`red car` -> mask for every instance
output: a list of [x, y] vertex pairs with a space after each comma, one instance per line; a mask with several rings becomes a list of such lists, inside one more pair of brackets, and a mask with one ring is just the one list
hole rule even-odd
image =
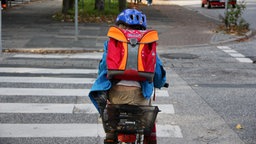
[[[203, 6], [207, 5], [207, 8], [211, 8], [212, 6], [223, 7], [225, 6], [225, 0], [202, 0], [202, 5], [200, 6], [205, 7]], [[229, 0], [229, 4], [231, 4], [234, 8], [236, 4], [236, 0]]]
[[3, 9], [7, 8], [7, 0], [1, 0], [1, 4]]

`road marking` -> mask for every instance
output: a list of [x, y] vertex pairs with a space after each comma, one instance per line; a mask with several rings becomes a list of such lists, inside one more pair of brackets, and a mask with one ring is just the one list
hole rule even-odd
[[48, 55], [42, 54], [16, 54], [11, 57], [18, 58], [32, 58], [39, 59], [37, 58], [53, 59], [101, 59], [102, 57], [102, 53], [82, 53], [78, 54], [46, 54]]
[[158, 106], [161, 111], [160, 113], [169, 114], [174, 114], [175, 113], [174, 108], [172, 104], [156, 104], [154, 105]]
[[217, 48], [224, 50], [230, 50], [231, 48], [227, 46], [217, 46]]
[[236, 51], [231, 49], [229, 50], [222, 50], [225, 52], [229, 54], [232, 53], [239, 53]]
[[230, 56], [240, 58], [246, 57], [245, 56], [239, 53], [231, 53], [228, 55], [232, 55]]
[[157, 123], [156, 127], [157, 125], [157, 137], [172, 137], [183, 138], [183, 137], [180, 127], [176, 125], [158, 125]]
[[162, 89], [160, 90], [161, 89], [156, 89], [156, 97], [169, 97], [169, 94], [167, 90]]
[[0, 76], [0, 82], [11, 83], [52, 83], [69, 84], [93, 84], [95, 82], [95, 78], [68, 78], [62, 77], [64, 78], [52, 77], [16, 77]]
[[58, 104], [40, 103], [0, 103], [0, 113], [56, 113], [71, 114], [77, 112], [96, 114], [98, 113], [96, 109], [93, 104]]
[[235, 58], [239, 61], [245, 63], [253, 63], [253, 61], [251, 59], [247, 58]]
[[240, 62], [245, 63], [252, 63], [254, 62], [250, 59], [245, 57], [244, 55], [240, 53], [235, 50], [234, 50], [227, 46], [218, 46], [216, 47], [220, 49], [231, 56]]
[[[41, 88], [0, 88], [0, 95], [7, 96], [79, 96], [84, 97], [89, 95], [90, 89], [63, 89]], [[156, 90], [156, 93], [157, 97], [169, 97], [169, 95], [167, 90]]]
[[[105, 133], [102, 124], [82, 124], [71, 123], [67, 124], [0, 124], [0, 137], [5, 138], [19, 138], [27, 137], [25, 138], [36, 137], [105, 137]], [[72, 114], [76, 113], [99, 114], [93, 104], [82, 104], [38, 103], [0, 103], [0, 113], [11, 114], [41, 114], [39, 113], [48, 114]], [[77, 89], [43, 88], [0, 88], [0, 96], [61, 96], [78, 96], [87, 97], [90, 89]], [[95, 82], [95, 78], [75, 78], [43, 77], [26, 77], [18, 76], [20, 77], [0, 76], [0, 82], [11, 83], [29, 83], [33, 84], [38, 83], [75, 84], [92, 84]], [[10, 67], [0, 67], [0, 73], [28, 73], [35, 74], [39, 73], [46, 74], [97, 74], [98, 70], [94, 69], [63, 69], [41, 68], [32, 68]], [[101, 59], [102, 54], [98, 53], [96, 54], [92, 54], [59, 55], [43, 55], [17, 54], [13, 56], [16, 58], [33, 58], [72, 59]], [[179, 126], [175, 125], [165, 125], [157, 124], [157, 137], [169, 138], [172, 137], [179, 138], [183, 137]], [[175, 114], [174, 107], [172, 104], [154, 104], [161, 110], [160, 114]], [[169, 97], [168, 89], [156, 89], [156, 93], [157, 97]]]
[[[105, 132], [104, 132], [102, 124], [0, 124], [0, 130], [1, 128], [0, 137], [3, 138], [20, 137], [20, 138], [24, 137], [28, 138], [37, 137], [99, 137], [105, 137]], [[168, 138], [174, 137], [175, 138], [183, 138], [181, 131], [179, 127], [180, 126], [172, 125], [163, 125], [157, 124], [157, 137]]]
[[39, 74], [43, 73], [46, 74], [95, 74], [99, 71], [96, 69], [61, 69], [45, 68], [34, 68], [18, 67], [0, 67], [0, 73], [22, 73]]
[[[0, 103], [0, 113], [46, 113], [50, 114], [56, 113], [69, 114], [76, 113], [80, 113], [97, 114], [98, 113], [96, 109], [93, 104], [66, 104], [38, 103]], [[172, 104], [156, 104], [154, 105], [158, 106], [161, 111], [160, 113], [167, 114], [174, 114], [174, 109]]]
[[104, 132], [103, 128], [101, 124], [0, 124], [0, 130], [1, 128], [0, 137], [51, 137], [96, 137], [101, 136], [99, 137], [104, 137]]
[[42, 88], [0, 88], [0, 95], [9, 96], [88, 96], [89, 90], [90, 89], [60, 89]]

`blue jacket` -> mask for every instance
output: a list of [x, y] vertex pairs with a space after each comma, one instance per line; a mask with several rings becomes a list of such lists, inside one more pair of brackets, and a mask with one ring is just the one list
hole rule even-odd
[[[96, 102], [93, 97], [93, 95], [97, 94], [97, 91], [106, 91], [110, 89], [112, 85], [110, 80], [108, 79], [107, 78], [107, 67], [106, 63], [107, 49], [108, 42], [107, 40], [104, 44], [104, 52], [101, 60], [99, 64], [98, 71], [98, 76], [94, 84], [93, 84], [89, 93], [89, 96], [92, 102], [99, 111], [98, 106]], [[146, 81], [140, 82], [143, 94], [146, 99], [150, 99], [151, 96], [153, 92], [154, 87], [159, 89], [164, 86], [164, 85], [166, 81], [166, 73], [163, 67], [162, 63], [160, 59], [157, 54], [155, 73], [153, 82]]]

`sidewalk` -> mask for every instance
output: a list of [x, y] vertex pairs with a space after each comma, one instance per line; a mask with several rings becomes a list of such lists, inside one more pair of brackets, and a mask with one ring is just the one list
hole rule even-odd
[[[75, 30], [74, 23], [65, 23], [52, 20], [52, 15], [56, 12], [61, 10], [62, 0], [44, 0], [42, 1], [36, 1], [16, 7], [14, 7], [6, 11], [3, 11], [2, 24], [3, 22], [2, 31], [3, 49], [7, 50], [32, 49], [56, 50], [60, 49], [71, 50], [102, 50], [103, 42], [108, 39], [106, 36], [109, 26], [106, 24], [79, 24], [79, 32], [78, 41], [76, 41], [74, 36]], [[148, 27], [154, 29], [158, 30], [160, 39], [159, 42], [159, 49], [164, 49], [168, 48], [189, 46], [206, 45], [217, 43], [224, 40], [225, 41], [235, 37], [228, 35], [213, 33], [218, 23], [195, 12], [179, 6], [171, 4], [171, 1], [155, 0], [152, 6], [147, 6], [140, 8], [147, 16]]]

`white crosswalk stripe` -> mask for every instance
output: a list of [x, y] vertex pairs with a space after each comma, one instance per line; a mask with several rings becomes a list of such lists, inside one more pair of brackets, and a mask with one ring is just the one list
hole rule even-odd
[[[104, 137], [104, 132], [102, 124], [0, 124], [1, 134], [0, 132], [0, 137], [96, 137], [101, 136], [99, 137]], [[159, 138], [170, 137], [182, 138], [181, 130], [178, 126], [164, 125], [157, 125], [157, 135]], [[23, 131], [26, 130], [26, 132]]]
[[244, 63], [253, 63], [253, 61], [249, 58], [245, 57], [244, 55], [240, 53], [235, 50], [234, 50], [227, 46], [217, 46], [217, 48], [228, 54], [234, 58], [238, 61]]
[[94, 69], [62, 69], [46, 68], [31, 68], [21, 67], [23, 68], [17, 67], [0, 67], [0, 72], [3, 73], [23, 73], [38, 74], [42, 73], [47, 74], [92, 74], [97, 73], [98, 70]]
[[[0, 73], [5, 75], [0, 75], [0, 116], [3, 114], [8, 117], [16, 114], [25, 116], [37, 114], [48, 114], [49, 116], [57, 114], [68, 115], [78, 114], [87, 115], [96, 115], [98, 118], [98, 113], [95, 107], [89, 101], [81, 102], [57, 102], [49, 100], [48, 102], [40, 101], [41, 98], [64, 98], [68, 99], [81, 97], [82, 98], [88, 98], [89, 88], [94, 82], [96, 78], [88, 77], [73, 77], [65, 76], [61, 77], [62, 74], [97, 74], [97, 69], [52, 68], [11, 67], [5, 66], [0, 68]], [[104, 137], [104, 132], [102, 124], [98, 119], [92, 123], [81, 122], [77, 123], [76, 122], [64, 123], [53, 122], [43, 123], [38, 122], [24, 123], [21, 122], [17, 123], [14, 121], [10, 122], [4, 122], [0, 124], [0, 138], [26, 138], [69, 137]], [[82, 59], [86, 62], [86, 59], [100, 59], [102, 53], [96, 53], [90, 54], [59, 55], [44, 55], [22, 54], [17, 54], [12, 57], [14, 58], [53, 59]], [[159, 138], [181, 138], [183, 137], [181, 129], [178, 125], [168, 124], [158, 122], [157, 127], [157, 134]], [[158, 106], [161, 111], [161, 115], [157, 115], [160, 117], [163, 115], [175, 115], [174, 105], [168, 103], [162, 104], [153, 103]], [[169, 98], [169, 94], [167, 89], [162, 89], [160, 90], [156, 90], [156, 94], [159, 99]], [[21, 99], [35, 97], [39, 98], [37, 102], [23, 101], [18, 101]], [[29, 74], [49, 74], [46, 76], [32, 76]], [[49, 87], [41, 87], [41, 84], [49, 85]], [[84, 88], [76, 87], [76, 85], [83, 85]], [[69, 87], [62, 87], [62, 85], [73, 85]], [[23, 76], [19, 75], [15, 76], [17, 74], [27, 74]], [[10, 102], [7, 101], [11, 99], [15, 99]], [[54, 88], [52, 85], [59, 85]], [[21, 87], [20, 86], [26, 85], [27, 86]], [[57, 74], [61, 76], [56, 76]]]
[[93, 84], [95, 80], [95, 78], [67, 78], [61, 77], [63, 78], [51, 77], [12, 77], [4, 76], [0, 76], [0, 80], [1, 82], [12, 83], [59, 83], [66, 84], [64, 83], [75, 84]]
[[[81, 112], [88, 113], [92, 113], [96, 114], [97, 112], [93, 105], [94, 104], [59, 104], [39, 103], [41, 104], [35, 103], [0, 103], [0, 113], [76, 113], [76, 111]], [[173, 105], [169, 104], [157, 104], [157, 105], [161, 111], [161, 113], [168, 114], [174, 114], [174, 110]]]
[[[44, 95], [45, 96], [82, 96], [87, 97], [90, 90], [91, 89], [63, 89], [53, 88], [55, 89], [49, 88], [0, 88], [0, 94], [3, 95], [10, 96], [14, 95], [19, 96], [27, 95], [40, 96]], [[168, 97], [168, 91], [166, 90], [156, 90], [156, 93], [157, 97]]]
[[15, 58], [25, 58], [23, 57], [30, 58], [46, 58], [50, 59], [48, 58], [57, 59], [62, 59], [66, 58], [71, 59], [101, 59], [102, 55], [102, 53], [93, 53], [85, 54], [81, 53], [83, 54], [74, 54], [66, 55], [52, 54], [48, 55], [40, 54], [34, 55], [36, 54], [19, 54], [12, 56]]

